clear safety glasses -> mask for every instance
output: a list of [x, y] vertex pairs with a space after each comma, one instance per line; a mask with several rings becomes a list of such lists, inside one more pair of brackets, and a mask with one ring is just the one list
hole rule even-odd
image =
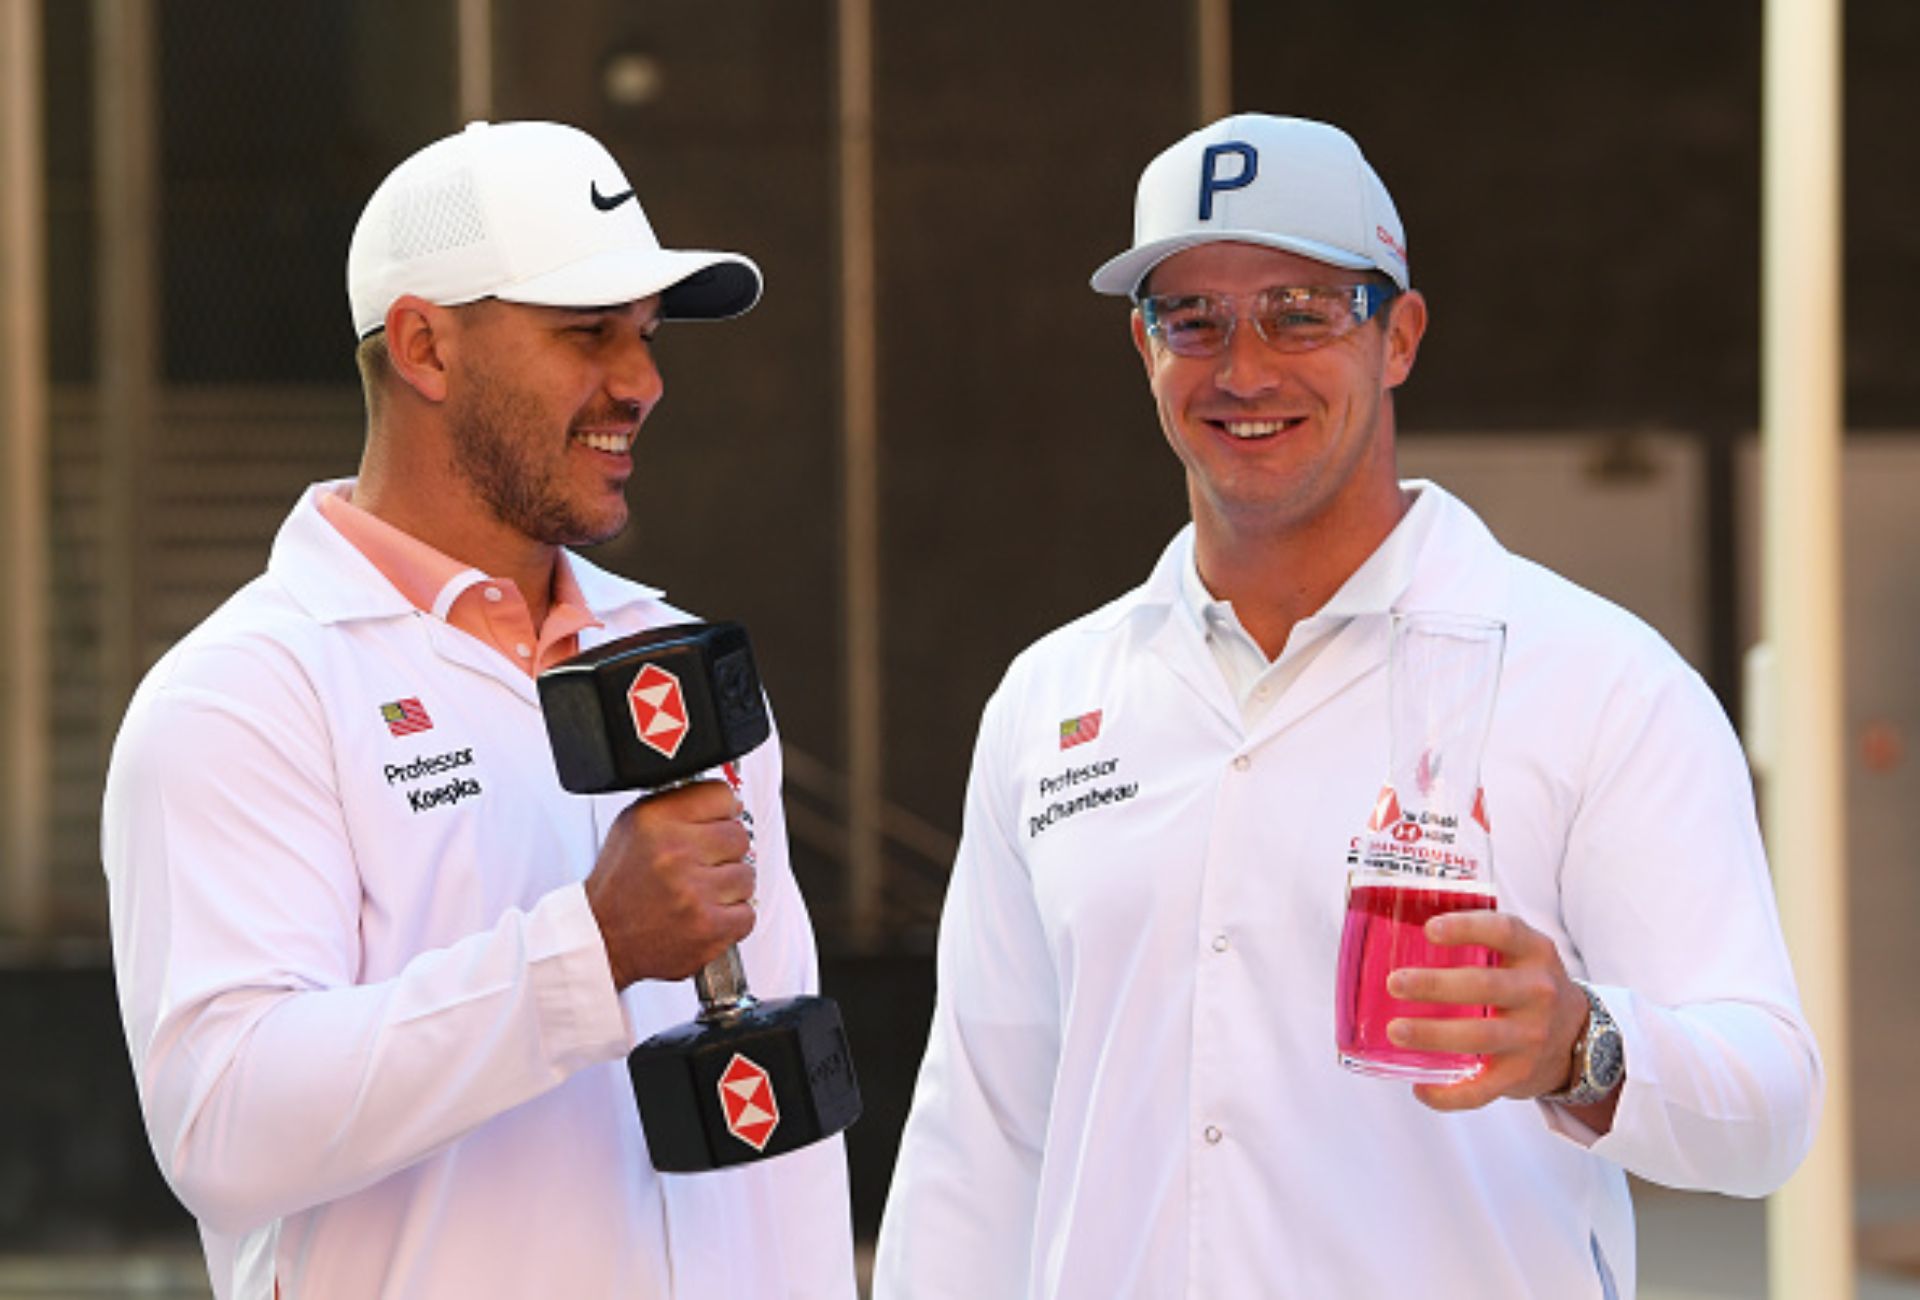
[[1268, 346], [1282, 352], [1305, 352], [1324, 346], [1364, 325], [1399, 294], [1397, 287], [1365, 283], [1347, 286], [1274, 287], [1253, 295], [1244, 314], [1240, 307], [1246, 298], [1226, 295], [1153, 294], [1136, 300], [1149, 335], [1180, 357], [1215, 358], [1229, 346], [1238, 321], [1245, 315]]

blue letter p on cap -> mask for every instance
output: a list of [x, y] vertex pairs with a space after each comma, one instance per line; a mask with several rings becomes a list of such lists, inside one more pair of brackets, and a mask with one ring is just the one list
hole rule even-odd
[[[1206, 147], [1203, 155], [1199, 205], [1199, 220], [1210, 220], [1212, 213], [1213, 197], [1216, 193], [1247, 187], [1257, 176], [1257, 153], [1251, 145], [1239, 141]], [[1217, 175], [1219, 159], [1225, 155], [1237, 156], [1242, 162], [1237, 174], [1224, 178]]]

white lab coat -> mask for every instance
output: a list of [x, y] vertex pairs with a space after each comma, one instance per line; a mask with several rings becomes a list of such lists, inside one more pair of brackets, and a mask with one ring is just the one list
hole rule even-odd
[[[693, 1176], [660, 1176], [651, 1170], [623, 1057], [635, 1043], [697, 1011], [690, 983], [639, 982], [619, 997], [581, 885], [625, 796], [575, 797], [559, 787], [532, 679], [489, 647], [412, 606], [316, 510], [311, 488], [276, 537], [268, 569], [171, 650], [141, 684], [117, 740], [106, 790], [103, 835], [119, 993], [143, 1108], [162, 1173], [200, 1223], [216, 1297], [227, 1300], [351, 1298], [853, 1296], [844, 1152], [838, 1138], [757, 1166]], [[815, 988], [814, 941], [787, 859], [777, 738], [742, 761], [743, 793], [757, 835], [759, 922], [741, 950], [754, 988], [764, 997]], [[650, 591], [570, 557], [584, 597], [607, 627], [582, 634], [586, 645], [686, 617]], [[395, 736], [380, 706], [417, 698], [432, 727]]]
[[[940, 942], [938, 1007], [882, 1226], [875, 1298], [1355, 1300], [1417, 1293], [1432, 1300], [1631, 1297], [1636, 1263], [1626, 1170], [1667, 1185], [1760, 1196], [1783, 1181], [1810, 1145], [1823, 1077], [1783, 947], [1741, 752], [1712, 694], [1656, 634], [1623, 611], [1502, 549], [1468, 508], [1432, 485], [1416, 484], [1434, 514], [1405, 588], [1353, 616], [1249, 727], [1178, 591], [1192, 530], [1178, 535], [1144, 587], [1044, 638], [1017, 659], [984, 712]], [[1386, 776], [1388, 606], [1498, 616], [1510, 632], [1484, 768], [1500, 904], [1552, 938], [1573, 974], [1593, 982], [1621, 1025], [1629, 1071], [1612, 1132], [1598, 1140], [1557, 1106], [1510, 1100], [1458, 1115], [1424, 1109], [1405, 1084], [1347, 1074], [1335, 1061], [1333, 1004], [1347, 852]], [[1100, 710], [1098, 737], [1063, 748], [1062, 724]]]

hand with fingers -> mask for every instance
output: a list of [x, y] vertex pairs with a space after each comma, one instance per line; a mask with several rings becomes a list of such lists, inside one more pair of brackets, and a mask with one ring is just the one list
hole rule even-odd
[[[1497, 964], [1446, 969], [1402, 968], [1389, 976], [1388, 991], [1401, 1000], [1490, 1007], [1489, 1016], [1447, 1019], [1403, 1018], [1389, 1023], [1388, 1036], [1396, 1045], [1413, 1049], [1476, 1054], [1485, 1058], [1481, 1071], [1457, 1083], [1416, 1085], [1415, 1096], [1425, 1105], [1440, 1111], [1474, 1110], [1500, 1098], [1533, 1099], [1559, 1090], [1569, 1081], [1575, 1044], [1587, 1026], [1588, 997], [1568, 974], [1553, 941], [1511, 914], [1491, 911], [1461, 911], [1434, 917], [1426, 923], [1427, 938], [1440, 946], [1481, 945], [1493, 952]], [[1618, 1093], [1593, 1106], [1569, 1108], [1596, 1133], [1609, 1130]]]
[[696, 781], [636, 800], [615, 819], [584, 890], [604, 939], [618, 989], [641, 979], [677, 980], [687, 978], [753, 931], [755, 874], [751, 861], [751, 838], [741, 819], [742, 805], [732, 789], [721, 780]]

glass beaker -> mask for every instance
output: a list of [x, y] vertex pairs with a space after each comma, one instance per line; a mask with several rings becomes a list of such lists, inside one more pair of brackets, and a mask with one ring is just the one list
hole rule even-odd
[[1396, 969], [1491, 966], [1496, 959], [1484, 945], [1435, 946], [1425, 938], [1424, 923], [1443, 912], [1495, 909], [1490, 831], [1479, 767], [1495, 702], [1504, 647], [1505, 625], [1499, 621], [1446, 613], [1408, 612], [1393, 615], [1389, 671], [1390, 758], [1387, 779], [1363, 832], [1353, 839], [1348, 856], [1347, 904], [1336, 979], [1336, 1037], [1340, 1063], [1356, 1072], [1418, 1082], [1452, 1082], [1474, 1075], [1484, 1063], [1477, 1055], [1409, 1050], [1390, 1043], [1385, 1030], [1392, 1019], [1486, 1017], [1487, 1007], [1400, 1000], [1387, 994], [1386, 977]]

